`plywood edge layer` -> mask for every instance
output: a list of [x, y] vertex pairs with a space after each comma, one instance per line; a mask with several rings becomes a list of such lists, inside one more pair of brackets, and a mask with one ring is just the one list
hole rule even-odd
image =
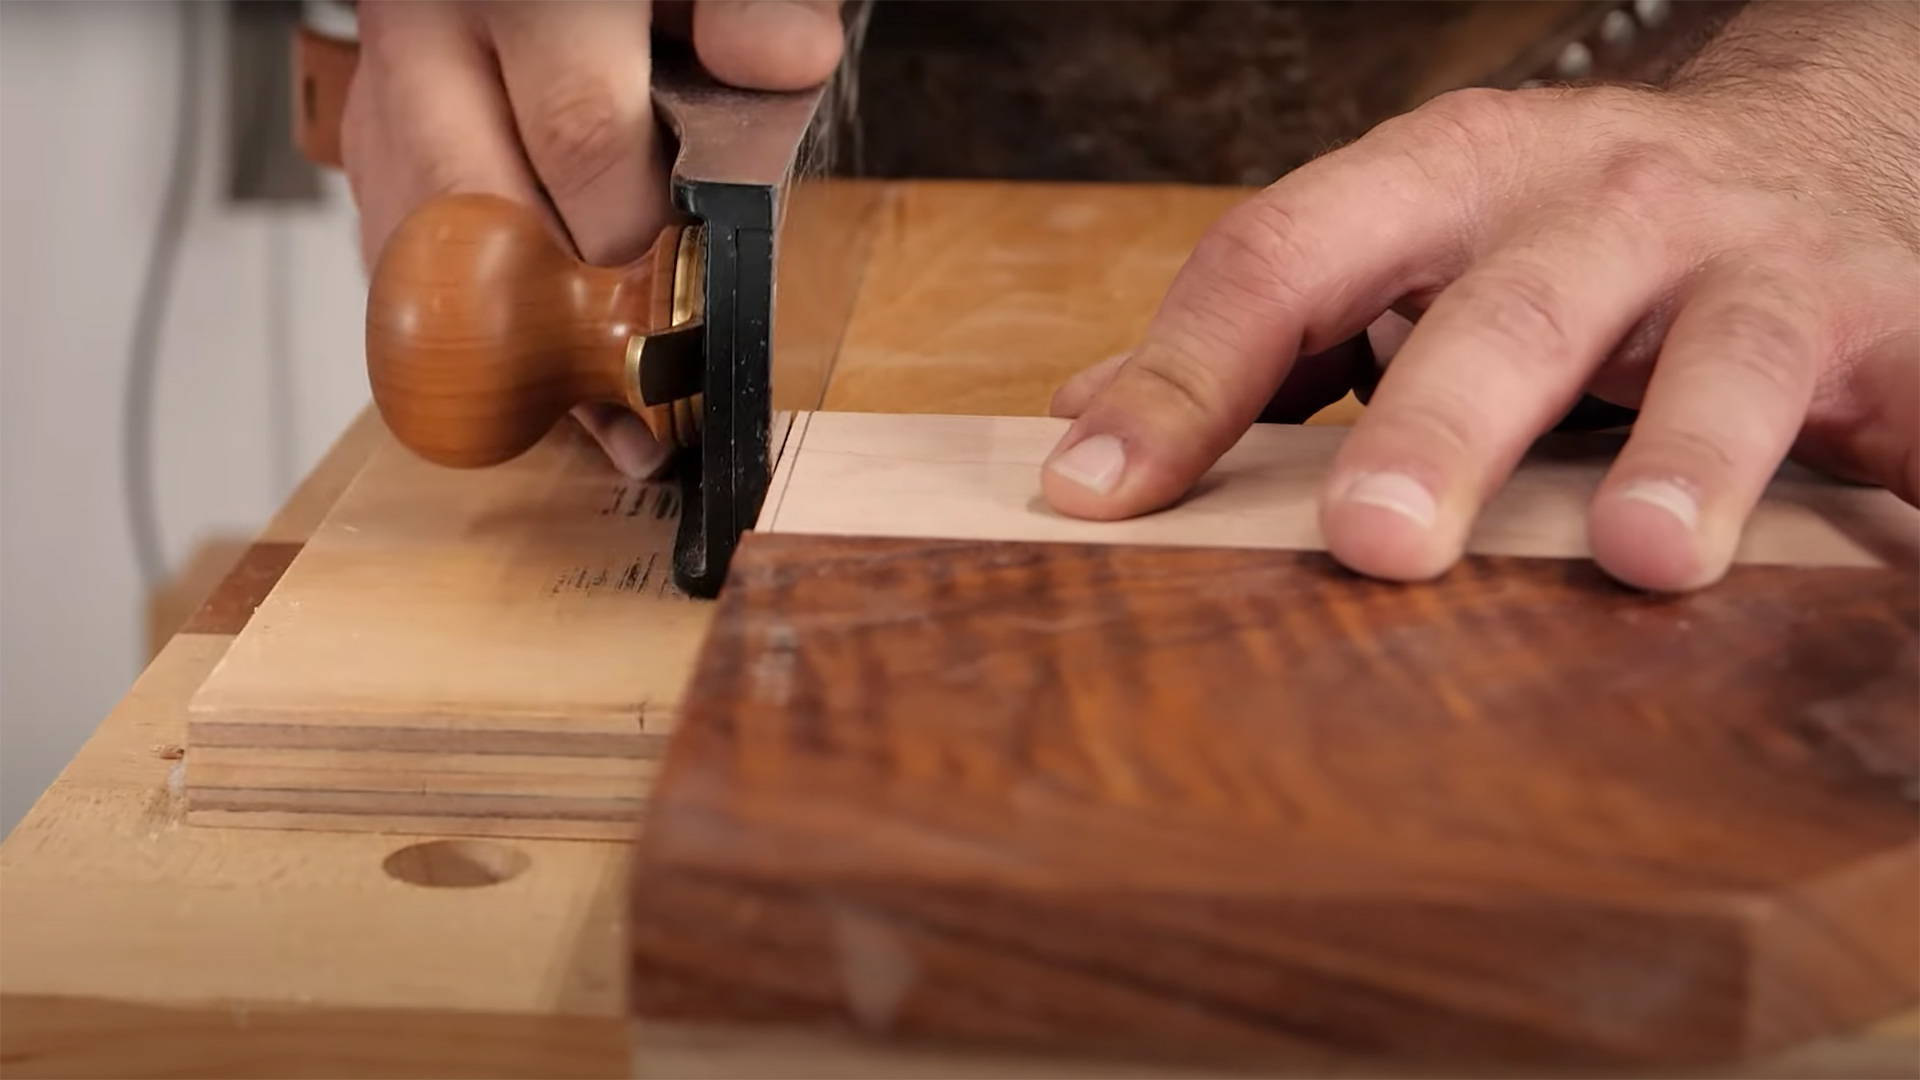
[[243, 759], [230, 763], [206, 761], [198, 753], [188, 757], [185, 776], [189, 798], [199, 804], [207, 792], [223, 789], [238, 791], [251, 789], [408, 794], [430, 789], [441, 794], [465, 796], [632, 798], [650, 778], [649, 772], [636, 768], [620, 773], [597, 775], [585, 769], [573, 772], [514, 769], [524, 759], [512, 758], [488, 771], [456, 771], [444, 768], [405, 770], [355, 767], [350, 763], [333, 767], [292, 766]]
[[397, 726], [239, 723], [213, 720], [192, 720], [188, 728], [190, 745], [196, 748], [241, 748], [361, 750], [381, 752], [452, 752], [474, 754], [541, 756], [603, 756], [637, 758], [655, 757], [664, 751], [667, 733], [633, 733], [577, 732], [560, 729], [460, 729]]
[[276, 1064], [284, 1071], [297, 1061], [302, 1076], [427, 1075], [426, 1071], [397, 1072], [406, 1063], [432, 1062], [432, 1074], [545, 1077], [602, 1077], [619, 1075], [628, 1051], [623, 1023], [614, 1018], [566, 1013], [539, 1015], [337, 1005], [273, 1005], [258, 1001], [157, 1002], [98, 996], [9, 993], [0, 998], [8, 1022], [0, 1028], [0, 1054], [9, 1075], [114, 1076], [266, 1075]]
[[204, 746], [196, 746], [186, 755], [190, 770], [218, 769], [235, 767], [300, 770], [351, 770], [361, 773], [389, 772], [406, 775], [429, 771], [441, 774], [522, 777], [554, 776], [604, 778], [627, 778], [651, 776], [658, 770], [657, 759], [619, 756], [539, 755]]
[[480, 837], [603, 841], [627, 841], [637, 833], [637, 811], [627, 820], [464, 816], [424, 814], [388, 814], [370, 815], [317, 811], [190, 809], [185, 817], [189, 825], [259, 829], [334, 832], [362, 832], [429, 837]]
[[645, 800], [637, 789], [627, 798], [587, 798], [550, 796], [468, 795], [449, 793], [405, 793], [378, 791], [267, 789], [202, 789], [194, 801], [193, 811], [229, 811], [378, 816], [390, 820], [427, 816], [484, 819], [599, 821], [622, 823], [634, 822]]
[[440, 704], [363, 702], [275, 704], [225, 700], [222, 696], [203, 692], [188, 707], [190, 723], [231, 725], [354, 728], [393, 728], [427, 730], [460, 730], [546, 731], [558, 734], [626, 735], [670, 732], [680, 703], [650, 700], [613, 704], [568, 703], [564, 708], [493, 708], [486, 711]]

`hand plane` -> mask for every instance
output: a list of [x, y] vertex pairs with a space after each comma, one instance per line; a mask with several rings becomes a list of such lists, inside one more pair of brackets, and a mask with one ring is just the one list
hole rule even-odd
[[[418, 207], [389, 238], [372, 273], [366, 315], [366, 353], [373, 398], [391, 432], [407, 447], [439, 464], [475, 468], [509, 460], [538, 442], [575, 404], [604, 401], [627, 404], [675, 454], [683, 498], [673, 561], [676, 584], [691, 595], [717, 593], [740, 534], [755, 523], [785, 426], [776, 422], [774, 335], [777, 248], [789, 185], [825, 91], [757, 92], [727, 88], [708, 77], [689, 53], [657, 42], [652, 91], [656, 110], [678, 142], [669, 184], [679, 220], [665, 228], [650, 249], [627, 266], [589, 266], [564, 249], [531, 210], [501, 197], [471, 194], [443, 196]], [[782, 385], [781, 410], [817, 407], [823, 385]], [[309, 115], [296, 119], [303, 133], [326, 125]], [[302, 100], [340, 100], [345, 94], [309, 93]]]

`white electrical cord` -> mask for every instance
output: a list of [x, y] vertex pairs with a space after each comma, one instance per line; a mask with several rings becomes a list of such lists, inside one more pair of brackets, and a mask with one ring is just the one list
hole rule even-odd
[[197, 86], [199, 77], [201, 48], [194, 3], [183, 1], [177, 5], [180, 47], [175, 126], [169, 170], [135, 310], [127, 356], [127, 372], [122, 405], [122, 455], [123, 489], [130, 534], [138, 571], [149, 589], [160, 584], [167, 574], [155, 500], [153, 428], [154, 391], [161, 337], [189, 212], [200, 134]]

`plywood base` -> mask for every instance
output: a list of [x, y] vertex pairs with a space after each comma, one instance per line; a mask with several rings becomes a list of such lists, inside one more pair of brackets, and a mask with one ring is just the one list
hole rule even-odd
[[166, 647], [0, 849], [0, 1071], [10, 1077], [613, 1077], [626, 1075], [627, 1046], [615, 906], [627, 845], [529, 839], [484, 844], [525, 867], [515, 877], [484, 888], [439, 887], [401, 879], [387, 869], [430, 838], [343, 832], [188, 827], [182, 781], [189, 698], [220, 661], [285, 551], [302, 545], [384, 435], [369, 413], [357, 422], [265, 530], [254, 555]]
[[620, 837], [630, 834], [709, 608], [674, 591], [669, 570], [678, 491], [671, 484], [637, 484], [618, 476], [573, 425], [564, 425], [525, 457], [493, 470], [462, 472], [429, 466], [389, 441], [381, 446], [241, 630], [232, 648], [192, 700], [186, 778], [191, 820], [198, 823], [531, 836]]
[[1461, 1062], [1701, 1063], [1756, 1055], [1892, 1013], [1920, 995], [1920, 740], [1920, 581], [1903, 569], [1741, 566], [1719, 587], [1684, 598], [1651, 597], [1616, 587], [1585, 561], [1475, 556], [1434, 584], [1403, 586], [1358, 579], [1318, 553], [764, 535], [749, 538], [736, 560], [640, 839], [630, 921], [636, 1012], [652, 1021], [742, 1023], [1239, 1061], [1353, 1054]]

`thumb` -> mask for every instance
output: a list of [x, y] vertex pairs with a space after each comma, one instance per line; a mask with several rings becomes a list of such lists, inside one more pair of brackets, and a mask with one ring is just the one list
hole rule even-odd
[[705, 68], [718, 80], [736, 87], [769, 90], [797, 90], [817, 86], [832, 76], [843, 54], [840, 0], [696, 0], [692, 14], [692, 31], [696, 50]]
[[1151, 337], [1145, 340], [1085, 409], [1049, 457], [1043, 469], [1042, 489], [1051, 506], [1072, 516], [1100, 519], [1125, 518], [1160, 508], [1177, 499], [1252, 423], [1266, 399], [1278, 377], [1270, 364], [1239, 372], [1209, 361], [1197, 353]]
[[1085, 407], [1043, 466], [1042, 490], [1053, 508], [1076, 517], [1116, 520], [1159, 509], [1179, 498], [1242, 435], [1271, 400], [1301, 352], [1319, 352], [1348, 340], [1441, 263], [1459, 230], [1449, 231], [1448, 215], [1433, 212], [1433, 179], [1391, 142], [1365, 139], [1297, 170], [1227, 214], [1207, 230], [1178, 274], [1138, 349]]
[[1156, 510], [1176, 500], [1252, 424], [1279, 385], [1301, 345], [1307, 299], [1301, 291], [1302, 268], [1313, 265], [1300, 245], [1310, 242], [1294, 225], [1281, 183], [1226, 214], [1205, 233], [1174, 280], [1140, 344], [1088, 401], [1043, 467], [1042, 488], [1053, 508], [1076, 517], [1114, 520]]

